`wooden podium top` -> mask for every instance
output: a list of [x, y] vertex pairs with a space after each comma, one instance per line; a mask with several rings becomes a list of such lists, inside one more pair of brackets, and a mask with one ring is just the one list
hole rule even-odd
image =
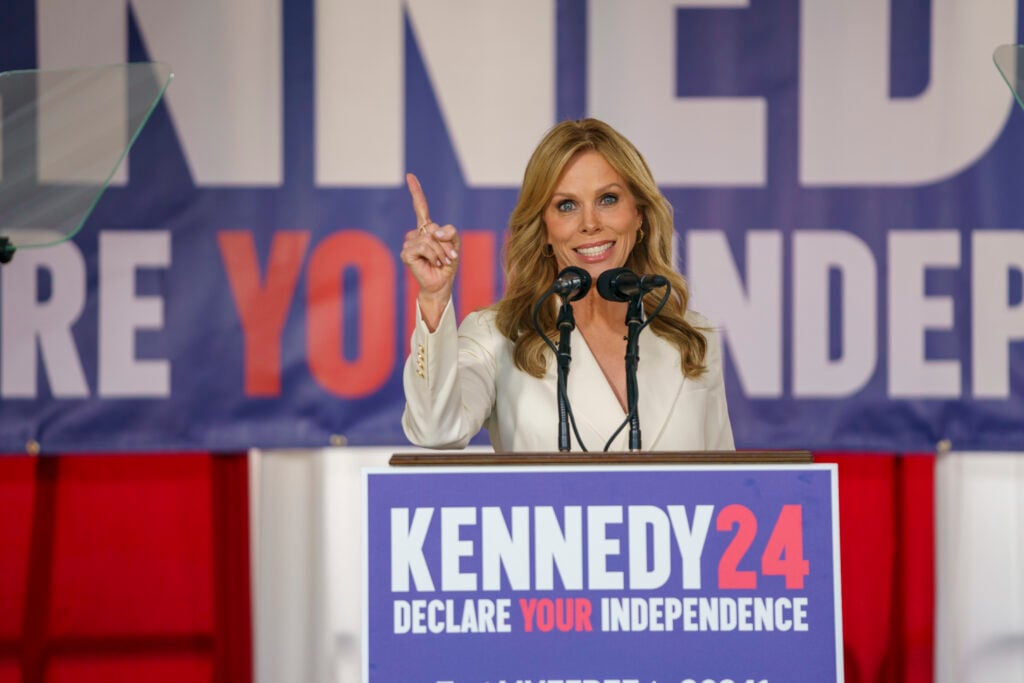
[[810, 451], [696, 451], [692, 452], [608, 452], [592, 453], [570, 452], [533, 452], [479, 453], [475, 452], [397, 453], [391, 456], [389, 464], [393, 466], [516, 466], [573, 465], [744, 465], [767, 464], [809, 464], [814, 461]]

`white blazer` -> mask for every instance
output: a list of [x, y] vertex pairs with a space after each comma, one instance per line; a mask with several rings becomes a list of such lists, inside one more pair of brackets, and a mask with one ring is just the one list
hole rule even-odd
[[[558, 423], [555, 363], [550, 359], [545, 376], [537, 379], [518, 369], [512, 358], [512, 342], [496, 330], [493, 310], [470, 313], [457, 331], [450, 301], [436, 330], [431, 334], [419, 314], [403, 376], [406, 400], [402, 423], [406, 436], [416, 445], [441, 449], [463, 448], [482, 427], [487, 429], [495, 451], [556, 451], [558, 444]], [[705, 360], [707, 371], [698, 380], [683, 377], [678, 349], [646, 328], [639, 337], [638, 406], [643, 451], [734, 450], [723, 380], [721, 347], [718, 332], [704, 331], [708, 342]], [[580, 331], [574, 330], [571, 341], [572, 360], [566, 388], [579, 432], [588, 450], [599, 452], [626, 416]], [[628, 425], [611, 444], [611, 451], [628, 451]], [[700, 315], [689, 311], [686, 320], [696, 327], [710, 329], [712, 325]], [[573, 435], [572, 450], [581, 450]]]

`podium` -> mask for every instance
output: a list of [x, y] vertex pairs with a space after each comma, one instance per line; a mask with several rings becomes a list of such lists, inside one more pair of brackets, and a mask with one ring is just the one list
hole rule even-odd
[[363, 471], [365, 504], [363, 682], [399, 682], [631, 681], [716, 682], [841, 681], [843, 677], [836, 466], [813, 464], [809, 453], [799, 452], [412, 454], [393, 454], [390, 467]]

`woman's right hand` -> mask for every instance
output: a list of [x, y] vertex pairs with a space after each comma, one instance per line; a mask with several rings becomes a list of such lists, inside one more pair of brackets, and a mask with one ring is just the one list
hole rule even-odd
[[407, 266], [419, 285], [418, 301], [423, 319], [432, 331], [436, 328], [451, 296], [458, 260], [459, 239], [455, 227], [451, 225], [440, 226], [430, 219], [428, 205], [421, 186], [416, 176], [410, 173], [406, 177], [417, 222], [417, 228], [406, 233], [400, 257]]

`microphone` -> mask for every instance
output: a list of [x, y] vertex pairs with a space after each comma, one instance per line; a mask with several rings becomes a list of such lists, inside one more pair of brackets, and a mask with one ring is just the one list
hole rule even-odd
[[588, 272], [581, 268], [573, 266], [570, 266], [563, 269], [559, 274], [550, 289], [551, 293], [569, 297], [568, 301], [575, 301], [580, 299], [585, 296], [591, 287], [592, 279]]
[[668, 282], [666, 278], [660, 275], [649, 275], [639, 276], [627, 268], [617, 268], [605, 271], [598, 278], [597, 286], [599, 294], [604, 298], [611, 301], [625, 302], [635, 298], [641, 297], [653, 289], [666, 286]]

